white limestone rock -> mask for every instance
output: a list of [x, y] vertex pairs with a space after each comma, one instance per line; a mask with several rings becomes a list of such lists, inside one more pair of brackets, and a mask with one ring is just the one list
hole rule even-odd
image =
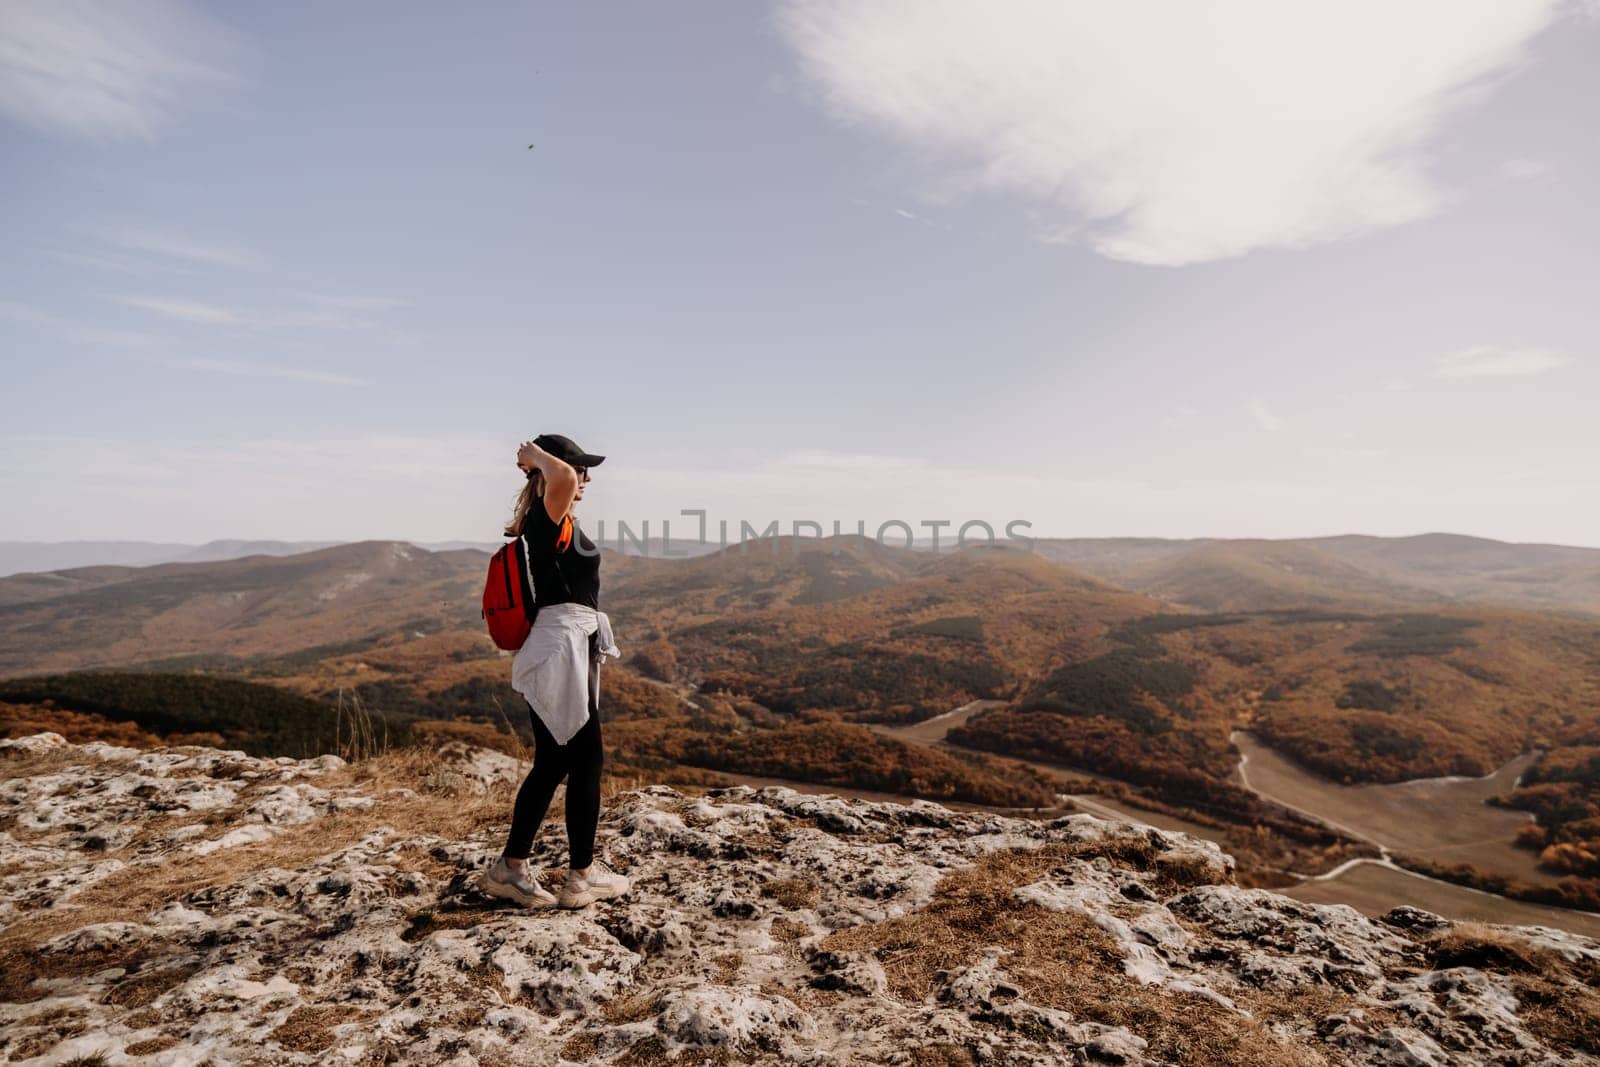
[[[1080, 815], [1046, 821], [741, 786], [694, 797], [660, 786], [609, 797], [600, 829], [601, 852], [634, 880], [630, 897], [575, 911], [528, 911], [482, 897], [473, 884], [504, 842], [504, 824], [452, 840], [429, 828], [385, 822], [385, 805], [417, 794], [337, 788], [339, 760], [267, 760], [197, 748], [142, 751], [38, 736], [0, 743], [0, 758], [25, 770], [0, 781], [0, 936], [41, 928], [23, 970], [5, 977], [14, 1002], [0, 1003], [0, 1059], [49, 1065], [98, 1056], [107, 1064], [524, 1063], [562, 1065], [724, 1054], [734, 1062], [821, 1064], [938, 1062], [934, 1045], [982, 1064], [1166, 1067], [1158, 1035], [1080, 1007], [1069, 1013], [1007, 971], [1013, 945], [957, 944], [923, 996], [896, 994], [898, 946], [848, 951], [826, 945], [830, 932], [912, 917], [938, 900], [940, 879], [999, 851], [1067, 844], [1074, 851], [1022, 885], [1001, 887], [1020, 918], [1071, 911], [1115, 949], [1110, 968], [1088, 976], [1263, 1031], [1327, 1064], [1507, 1067], [1597, 1062], [1590, 1052], [1547, 1044], [1518, 998], [1518, 976], [1478, 967], [1431, 968], [1425, 942], [1457, 927], [1418, 909], [1394, 909], [1381, 920], [1228, 884], [1233, 861], [1211, 843]], [[1578, 969], [1600, 965], [1600, 943], [1545, 927], [1494, 928]], [[100, 885], [142, 877], [175, 888], [148, 908], [106, 917]], [[1257, 1024], [1247, 1006], [1275, 996], [1280, 1006], [1310, 985], [1342, 1006], [1322, 1018], [1282, 1014]], [[467, 783], [519, 782], [523, 768], [463, 747], [447, 763]], [[560, 819], [548, 821], [536, 844], [536, 865], [565, 862]], [[1112, 858], [1132, 850], [1151, 859], [1138, 870]]]

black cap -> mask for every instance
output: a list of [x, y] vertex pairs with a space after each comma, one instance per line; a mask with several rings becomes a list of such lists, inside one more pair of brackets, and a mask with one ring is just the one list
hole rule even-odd
[[574, 466], [595, 467], [604, 461], [605, 456], [586, 453], [570, 438], [557, 434], [542, 434], [534, 439], [533, 443], [553, 455]]

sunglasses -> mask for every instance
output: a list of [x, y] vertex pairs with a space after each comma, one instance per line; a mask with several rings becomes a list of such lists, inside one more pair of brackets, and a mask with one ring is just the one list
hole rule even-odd
[[[573, 465], [573, 468], [580, 481], [585, 480], [590, 478], [589, 468], [582, 466]], [[540, 470], [536, 467], [525, 468], [525, 475], [530, 479]]]

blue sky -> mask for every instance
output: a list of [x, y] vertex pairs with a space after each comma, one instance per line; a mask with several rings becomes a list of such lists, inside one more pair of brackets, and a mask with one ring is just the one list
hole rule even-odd
[[1531, 0], [1311, 6], [889, 3], [473, 5], [466, 14], [421, 4], [255, 5], [24, 3], [0, 20], [0, 343], [8, 417], [0, 435], [1, 539], [493, 538], [518, 481], [510, 459], [519, 438], [554, 430], [608, 455], [581, 509], [587, 524], [673, 520], [687, 507], [751, 524], [1026, 519], [1035, 535], [1270, 536], [1448, 531], [1599, 545], [1594, 288], [1600, 239], [1592, 100], [1600, 99], [1600, 21], [1592, 4]]

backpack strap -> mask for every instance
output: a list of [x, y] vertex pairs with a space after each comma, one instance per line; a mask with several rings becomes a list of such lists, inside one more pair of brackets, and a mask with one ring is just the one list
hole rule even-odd
[[[534, 520], [531, 514], [525, 516], [522, 531], [518, 536], [526, 562], [525, 574], [527, 575], [529, 589], [532, 593], [531, 543], [528, 539], [527, 525]], [[562, 584], [566, 596], [569, 602], [572, 598], [570, 586], [566, 579], [558, 560], [552, 560], [553, 567]], [[534, 606], [534, 597], [530, 596], [527, 602], [530, 611], [536, 615], [537, 610]], [[542, 501], [536, 501], [536, 505], [542, 508]], [[534, 617], [530, 614], [530, 621]]]

